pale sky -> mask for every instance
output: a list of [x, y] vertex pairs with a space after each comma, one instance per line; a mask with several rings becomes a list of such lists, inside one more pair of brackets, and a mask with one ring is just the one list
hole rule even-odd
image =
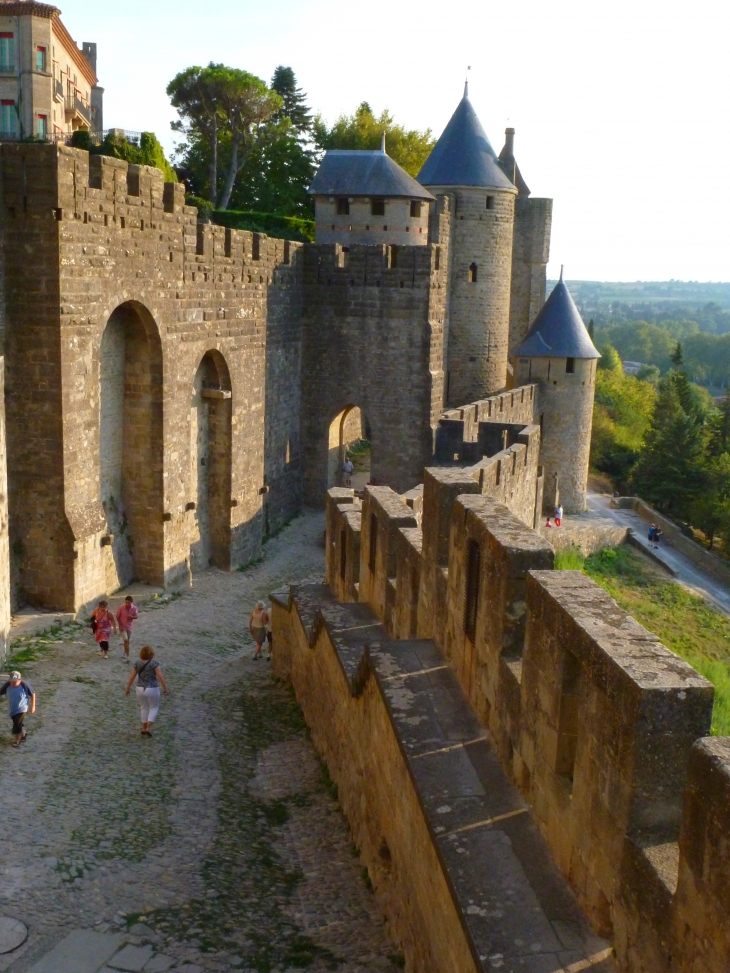
[[186, 66], [216, 61], [243, 68], [269, 81], [277, 64], [291, 65], [312, 107], [330, 121], [367, 99], [377, 113], [387, 107], [399, 122], [440, 134], [460, 99], [467, 66], [471, 65], [470, 98], [497, 153], [507, 124], [516, 128], [516, 158], [534, 195], [554, 198], [550, 276], [556, 276], [563, 262], [567, 278], [605, 280], [730, 280], [730, 199], [727, 188], [730, 129], [730, 4], [721, 0], [469, 0], [368, 0], [356, 3], [345, 0], [212, 0], [126, 0], [122, 6], [98, 0], [63, 0], [63, 21], [76, 41], [98, 42], [100, 83], [105, 87], [105, 126], [154, 131], [169, 149], [174, 142], [168, 125], [175, 116], [164, 91], [169, 80]]

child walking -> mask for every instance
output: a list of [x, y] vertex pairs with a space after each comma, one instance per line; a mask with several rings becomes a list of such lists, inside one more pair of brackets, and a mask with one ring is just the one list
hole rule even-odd
[[103, 599], [92, 613], [91, 618], [91, 627], [100, 650], [100, 654], [102, 658], [108, 658], [109, 644], [109, 640], [112, 628], [116, 634], [118, 629], [116, 620], [112, 614], [108, 609], [108, 602]]
[[35, 714], [36, 702], [36, 696], [29, 682], [22, 680], [20, 671], [13, 671], [6, 682], [0, 688], [0, 696], [7, 696], [9, 703], [9, 711], [13, 726], [12, 732], [13, 736], [13, 747], [17, 748], [26, 739], [27, 733], [23, 724], [27, 713]]
[[132, 596], [127, 596], [123, 604], [119, 606], [116, 615], [120, 633], [123, 641], [124, 653], [125, 657], [129, 659], [130, 642], [133, 623], [138, 617], [138, 610], [134, 603]]

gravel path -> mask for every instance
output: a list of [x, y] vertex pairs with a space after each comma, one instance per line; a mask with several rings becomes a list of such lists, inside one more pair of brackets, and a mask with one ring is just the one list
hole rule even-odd
[[[195, 589], [166, 603], [143, 607], [132, 645], [153, 644], [172, 693], [164, 700], [152, 740], [140, 736], [136, 700], [123, 696], [128, 667], [115, 640], [109, 661], [99, 659], [89, 629], [68, 625], [55, 643], [30, 642], [28, 654], [38, 658], [18, 664], [38, 692], [38, 714], [28, 720], [28, 742], [16, 751], [11, 748], [9, 731], [0, 742], [3, 850], [0, 866], [0, 913], [22, 920], [31, 931], [20, 953], [0, 957], [0, 969], [23, 973], [74, 929], [123, 934], [125, 943], [153, 946], [176, 970], [245, 971], [394, 971], [390, 946], [375, 900], [366, 887], [334, 789], [316, 755], [290, 688], [274, 681], [267, 661], [253, 661], [246, 620], [254, 601], [285, 582], [323, 575], [322, 516], [309, 512], [267, 545], [263, 561], [244, 572], [228, 574], [210, 569], [196, 579]], [[157, 956], [149, 969], [163, 968], [166, 961]]]

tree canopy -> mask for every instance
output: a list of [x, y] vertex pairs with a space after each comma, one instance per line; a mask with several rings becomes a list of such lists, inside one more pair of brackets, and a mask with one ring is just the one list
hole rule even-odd
[[87, 150], [93, 155], [104, 155], [124, 160], [130, 164], [155, 167], [163, 171], [165, 182], [178, 182], [177, 173], [165, 156], [162, 146], [154, 134], [147, 132], [142, 132], [138, 141], [131, 141], [114, 130], [110, 131], [99, 145], [95, 144], [88, 131], [80, 130], [73, 134], [70, 144], [74, 147]]
[[[279, 130], [284, 131], [291, 123], [283, 117], [275, 126], [265, 124], [283, 107], [283, 99], [278, 93], [270, 89], [263, 80], [245, 71], [213, 63], [206, 68], [193, 66], [178, 74], [168, 85], [167, 92], [180, 117], [173, 127], [187, 136], [188, 142], [182, 149], [183, 160], [189, 151], [193, 157], [208, 157], [208, 196], [213, 206], [224, 210], [228, 208], [237, 178], [257, 144], [272, 139]], [[222, 185], [219, 185], [219, 166], [222, 171]]]
[[424, 131], [410, 130], [396, 123], [386, 109], [377, 117], [367, 102], [362, 102], [353, 115], [341, 115], [330, 128], [320, 115], [316, 117], [313, 126], [315, 143], [322, 149], [380, 149], [384, 131], [386, 136], [386, 150], [389, 156], [411, 175], [415, 177], [422, 167], [435, 144], [435, 140], [430, 129]]
[[[181, 114], [181, 120], [173, 126], [188, 136], [179, 152], [179, 170], [193, 196], [208, 198], [213, 208], [243, 210], [309, 218], [313, 207], [307, 191], [316, 170], [316, 155], [312, 144], [311, 113], [292, 69], [281, 65], [275, 69], [270, 89], [262, 80], [238, 71], [229, 85], [231, 69], [211, 64], [208, 69], [191, 68], [177, 76], [168, 88], [168, 93]], [[241, 110], [231, 111], [226, 91], [239, 91], [246, 89], [247, 107], [256, 109], [248, 131]], [[244, 134], [236, 147], [236, 132]]]

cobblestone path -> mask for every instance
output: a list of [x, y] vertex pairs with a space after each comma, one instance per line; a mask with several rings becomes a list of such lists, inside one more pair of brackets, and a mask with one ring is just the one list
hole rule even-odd
[[133, 645], [153, 644], [172, 693], [163, 702], [152, 740], [140, 736], [137, 702], [123, 695], [128, 669], [116, 640], [109, 661], [99, 659], [89, 630], [75, 625], [62, 631], [62, 641], [25, 653], [38, 658], [18, 664], [39, 695], [38, 715], [29, 719], [28, 743], [13, 751], [9, 733], [0, 739], [0, 775], [2, 854], [0, 861], [0, 913], [20, 919], [31, 929], [26, 947], [0, 959], [0, 970], [27, 971], [74, 929], [123, 934], [123, 943], [154, 946], [155, 956], [145, 969], [199, 971], [394, 971], [396, 961], [372, 894], [366, 887], [335, 792], [314, 751], [290, 689], [273, 679], [268, 661], [253, 661], [246, 619], [254, 601], [286, 581], [323, 575], [322, 516], [308, 513], [267, 545], [264, 561], [242, 573], [227, 574], [212, 570], [198, 577], [194, 589], [164, 605], [143, 606]]

